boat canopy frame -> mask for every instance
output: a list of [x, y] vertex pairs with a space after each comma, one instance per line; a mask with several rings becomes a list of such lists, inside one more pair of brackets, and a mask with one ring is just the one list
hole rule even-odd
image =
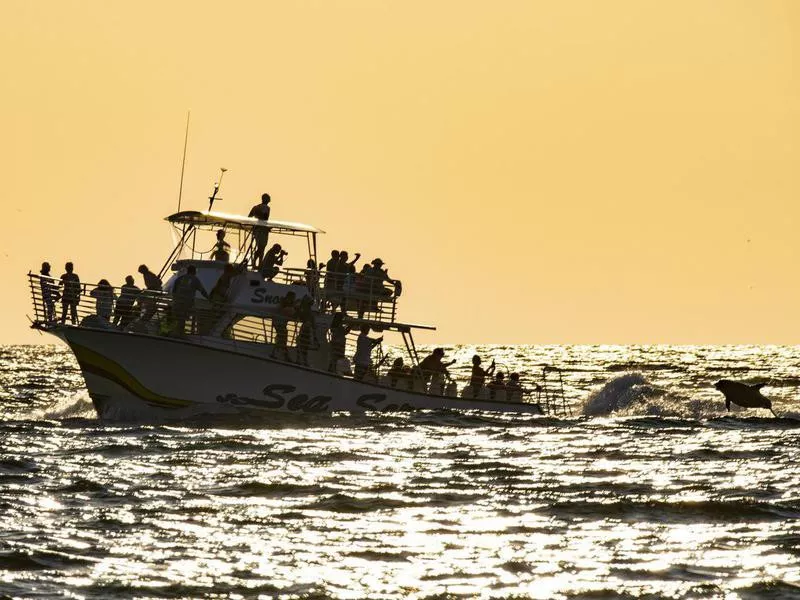
[[163, 277], [184, 248], [188, 248], [193, 256], [204, 253], [196, 251], [196, 230], [209, 230], [220, 229], [237, 232], [239, 236], [239, 251], [244, 253], [246, 261], [252, 248], [252, 233], [255, 228], [264, 227], [272, 234], [302, 237], [306, 238], [309, 258], [317, 263], [317, 234], [326, 232], [313, 226], [295, 222], [272, 220], [265, 221], [250, 217], [214, 211], [178, 211], [164, 219], [172, 225], [179, 237], [178, 241], [159, 272], [159, 277]]

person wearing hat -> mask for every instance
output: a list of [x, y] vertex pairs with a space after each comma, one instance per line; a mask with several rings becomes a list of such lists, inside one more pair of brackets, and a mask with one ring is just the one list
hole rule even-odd
[[[265, 249], [267, 244], [269, 232], [269, 227], [259, 226], [253, 226], [253, 237], [256, 247], [253, 253], [253, 269], [259, 269], [262, 263]], [[271, 210], [269, 204], [271, 200], [269, 193], [264, 193], [261, 198], [261, 202], [253, 207], [247, 216], [263, 221], [269, 220]]]
[[388, 270], [383, 268], [384, 262], [379, 258], [375, 258], [370, 264], [372, 265], [369, 276], [371, 279], [370, 292], [373, 297], [390, 297], [392, 292], [383, 285], [384, 281], [393, 285], [395, 284], [395, 280], [388, 276]]

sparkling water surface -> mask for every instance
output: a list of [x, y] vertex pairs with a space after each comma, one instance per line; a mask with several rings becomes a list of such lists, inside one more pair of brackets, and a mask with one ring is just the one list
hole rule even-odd
[[[448, 412], [282, 417], [260, 424], [101, 424], [94, 417], [76, 362], [62, 346], [0, 347], [0, 598], [475, 598], [800, 598], [800, 347], [454, 346], [446, 350], [465, 370], [474, 351], [496, 359], [507, 371], [521, 370], [529, 383], [545, 362], [561, 367], [572, 417], [539, 417]], [[711, 385], [720, 378], [764, 383], [779, 419], [762, 409], [726, 413], [722, 397]]]

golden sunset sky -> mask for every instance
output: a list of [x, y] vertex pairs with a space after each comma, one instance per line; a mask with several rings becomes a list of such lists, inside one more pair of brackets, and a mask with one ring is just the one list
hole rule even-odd
[[264, 190], [272, 194], [272, 218], [311, 222], [329, 233], [320, 239], [323, 257], [334, 247], [382, 258], [405, 287], [399, 310], [404, 321], [436, 324], [440, 331], [422, 340], [446, 343], [797, 343], [800, 339], [800, 217], [800, 3], [795, 0], [632, 0], [213, 2], [4, 0], [0, 51], [2, 190], [6, 224], [0, 257], [3, 292], [0, 343], [53, 342], [28, 330], [29, 298], [25, 274], [49, 259], [57, 277], [70, 259], [84, 282], [106, 277], [116, 286], [142, 262], [159, 268], [172, 247], [164, 217], [176, 208], [186, 112], [192, 110], [183, 207], [203, 209], [220, 167], [227, 167], [219, 210], [246, 213]]

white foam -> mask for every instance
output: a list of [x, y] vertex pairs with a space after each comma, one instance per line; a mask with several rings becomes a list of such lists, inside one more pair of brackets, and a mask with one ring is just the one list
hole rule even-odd
[[611, 379], [600, 388], [591, 393], [584, 404], [583, 413], [588, 416], [598, 416], [614, 414], [621, 416], [642, 416], [702, 418], [719, 415], [719, 405], [704, 399], [693, 399], [652, 384], [640, 373], [629, 373]]
[[45, 409], [40, 409], [32, 411], [24, 417], [33, 420], [57, 420], [69, 418], [95, 418], [96, 414], [87, 390], [82, 390], [73, 395], [62, 397], [56, 404]]

